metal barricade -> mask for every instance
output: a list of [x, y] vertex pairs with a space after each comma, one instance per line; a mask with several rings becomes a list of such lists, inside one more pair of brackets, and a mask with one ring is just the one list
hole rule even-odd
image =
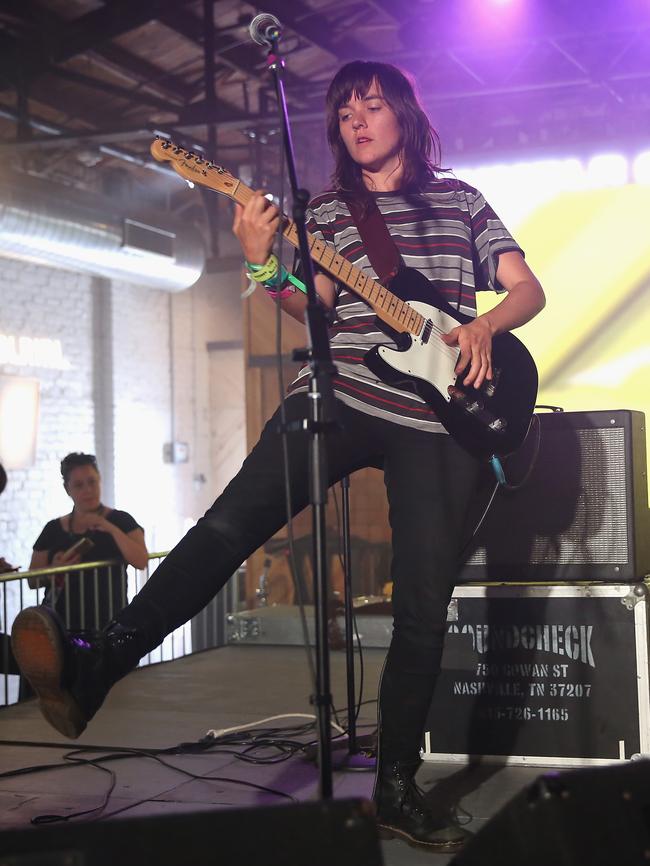
[[[105, 627], [141, 589], [167, 552], [150, 553], [147, 568], [140, 570], [117, 561], [101, 561], [20, 572], [0, 573], [0, 706], [18, 702], [20, 685], [19, 674], [11, 649], [9, 636], [14, 619], [23, 608], [40, 604], [48, 604], [54, 607], [68, 628], [75, 630], [97, 630]], [[194, 618], [169, 634], [160, 646], [140, 660], [140, 666], [172, 660], [194, 652], [218, 647], [226, 643], [226, 613], [237, 609], [239, 571], [225, 588]]]

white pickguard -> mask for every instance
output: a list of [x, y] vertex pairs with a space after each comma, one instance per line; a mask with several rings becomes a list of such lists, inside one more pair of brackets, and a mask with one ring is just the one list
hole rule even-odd
[[379, 356], [394, 369], [430, 383], [435, 387], [448, 403], [451, 399], [448, 392], [448, 386], [455, 384], [457, 376], [454, 371], [460, 352], [458, 346], [447, 346], [440, 338], [441, 333], [447, 333], [460, 324], [456, 319], [433, 306], [417, 301], [409, 301], [408, 305], [413, 308], [426, 319], [432, 320], [433, 328], [428, 342], [424, 343], [420, 337], [412, 337], [412, 345], [406, 350], [402, 351], [383, 346], [378, 347]]

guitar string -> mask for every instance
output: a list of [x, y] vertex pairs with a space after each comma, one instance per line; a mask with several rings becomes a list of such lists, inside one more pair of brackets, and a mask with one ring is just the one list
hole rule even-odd
[[[372, 284], [368, 294], [371, 295], [374, 287], [379, 286], [378, 295], [383, 291], [389, 296], [393, 296], [397, 301], [406, 305], [409, 310], [414, 310], [422, 322], [420, 323], [416, 319], [415, 330], [407, 329], [410, 333], [417, 335], [421, 334], [428, 321], [431, 325], [431, 330], [439, 336], [447, 333], [430, 319], [425, 319], [420, 313], [381, 284], [364, 273], [355, 265], [347, 260], [333, 248], [323, 241], [313, 238], [312, 250], [319, 256], [318, 261], [323, 265], [323, 259], [329, 252], [332, 256], [329, 266], [335, 265], [338, 269], [338, 276], [342, 277], [341, 270], [347, 265], [351, 266], [348, 276], [344, 281], [348, 287], [352, 288], [350, 276], [356, 275], [355, 284], [359, 281], [359, 277], [363, 277], [366, 290], [369, 280]], [[234, 198], [242, 203], [247, 203], [254, 194], [253, 190], [238, 180]], [[285, 234], [295, 232], [295, 223], [283, 212], [282, 217], [287, 223]], [[446, 344], [442, 340], [437, 345], [439, 349], [445, 349], [447, 354], [450, 358], [455, 355], [454, 349]], [[385, 305], [387, 298], [385, 297], [378, 305]], [[214, 166], [209, 166], [209, 170], [216, 170]], [[416, 324], [420, 324], [419, 329]]]
[[[338, 270], [338, 276], [351, 288], [358, 283], [360, 278], [364, 278], [364, 289], [367, 289], [367, 285], [370, 278], [352, 263], [348, 261], [327, 244], [314, 237], [310, 248], [318, 255], [318, 261], [322, 264], [325, 256], [331, 253], [331, 259], [329, 263], [330, 269], [335, 270], [330, 266], [335, 265]], [[378, 286], [378, 294], [384, 291], [388, 297], [384, 297], [378, 304], [384, 311], [388, 300], [388, 305], [393, 302], [388, 299], [392, 295], [398, 303], [401, 300], [378, 282], [373, 279], [369, 295], [372, 294], [374, 286]], [[242, 203], [246, 204], [254, 194], [246, 185], [239, 181], [234, 197]], [[405, 330], [416, 335], [420, 334], [426, 322], [416, 310], [418, 317], [413, 325]], [[295, 232], [295, 224], [284, 212], [281, 217], [288, 223], [283, 233], [287, 236]], [[342, 278], [341, 270], [348, 264], [350, 268], [347, 278]], [[350, 279], [353, 275], [355, 276], [354, 284]], [[409, 310], [414, 310], [404, 302]], [[422, 323], [417, 321], [422, 318]]]
[[[310, 246], [311, 251], [316, 251], [319, 257], [318, 261], [322, 263], [324, 257], [328, 252], [332, 254], [330, 265], [336, 263], [341, 277], [341, 269], [347, 264], [351, 265], [348, 278], [343, 280], [354, 292], [353, 285], [349, 282], [351, 275], [356, 274], [355, 286], [361, 275], [364, 279], [364, 289], [367, 289], [368, 282], [371, 281], [371, 288], [368, 296], [372, 294], [373, 286], [379, 286], [378, 295], [383, 290], [390, 299], [391, 295], [396, 302], [404, 304], [409, 310], [414, 311], [417, 315], [416, 323], [420, 324], [419, 329], [411, 330], [415, 325], [405, 329], [419, 337], [428, 323], [431, 327], [431, 331], [439, 337], [438, 341], [431, 344], [435, 348], [451, 357], [457, 354], [453, 347], [448, 346], [441, 338], [446, 332], [430, 318], [426, 319], [416, 310], [409, 305], [407, 301], [403, 301], [375, 280], [369, 277], [353, 264], [349, 262], [326, 243], [317, 239], [312, 236]], [[233, 199], [241, 204], [246, 204], [254, 194], [252, 190], [240, 181], [230, 175], [236, 183]], [[295, 224], [283, 212], [282, 217], [287, 222], [287, 226], [283, 233], [287, 236], [295, 230]], [[213, 163], [208, 162], [206, 167], [210, 171], [217, 171], [218, 167]], [[386, 303], [387, 297], [384, 297], [379, 305]], [[394, 302], [389, 300], [388, 306]]]
[[[350, 265], [350, 272], [344, 282], [352, 289], [351, 276], [356, 276], [354, 284], [358, 282], [360, 277], [364, 277], [365, 287], [367, 289], [367, 282], [371, 279], [352, 263], [347, 260], [329, 245], [313, 237], [312, 250], [318, 254], [318, 260], [322, 265], [324, 257], [329, 253], [332, 257], [329, 266], [335, 265], [338, 269], [338, 276], [342, 276], [341, 271], [346, 265]], [[241, 204], [246, 204], [254, 194], [252, 190], [239, 180], [235, 195], [235, 200], [239, 200]], [[283, 234], [287, 235], [295, 232], [295, 224], [284, 212], [281, 217], [288, 222]], [[379, 294], [382, 290], [390, 295], [394, 294], [373, 279], [373, 284], [379, 287]], [[394, 296], [397, 301], [402, 300]], [[381, 302], [385, 304], [386, 299]]]

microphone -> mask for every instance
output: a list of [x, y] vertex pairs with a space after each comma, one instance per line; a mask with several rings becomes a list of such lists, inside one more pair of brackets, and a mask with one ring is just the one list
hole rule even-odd
[[253, 18], [249, 26], [249, 32], [253, 41], [260, 45], [265, 46], [273, 47], [273, 40], [279, 39], [281, 35], [281, 25], [279, 20], [273, 15], [269, 13], [260, 13]]

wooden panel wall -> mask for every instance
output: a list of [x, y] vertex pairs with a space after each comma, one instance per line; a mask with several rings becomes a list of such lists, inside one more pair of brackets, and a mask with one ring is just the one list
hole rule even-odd
[[[390, 533], [387, 516], [387, 506], [382, 474], [376, 469], [366, 469], [352, 475], [350, 488], [353, 586], [354, 595], [370, 595], [378, 593], [384, 583], [390, 579], [389, 546]], [[279, 393], [276, 354], [276, 326], [275, 307], [260, 288], [245, 301], [244, 318], [244, 334], [246, 369], [246, 411], [248, 450], [254, 446], [265, 423], [279, 404]], [[272, 560], [267, 575], [268, 603], [293, 603], [294, 591], [281, 539], [287, 537], [285, 528], [276, 537], [278, 551], [272, 554], [259, 550], [247, 561], [246, 600], [248, 607], [256, 607], [256, 591], [268, 557]], [[334, 591], [342, 592], [343, 575], [339, 557], [340, 489], [338, 485], [330, 494], [327, 515], [330, 582]], [[285, 388], [296, 375], [299, 365], [290, 360], [291, 350], [307, 345], [305, 326], [282, 313], [282, 347]], [[307, 508], [294, 521], [294, 536], [297, 540], [299, 564], [309, 590], [311, 583], [311, 511]]]

